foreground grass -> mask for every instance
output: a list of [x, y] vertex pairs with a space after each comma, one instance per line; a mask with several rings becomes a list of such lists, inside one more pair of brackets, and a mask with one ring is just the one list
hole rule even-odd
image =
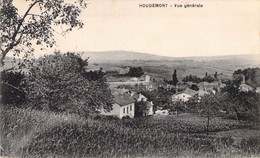
[[[1, 144], [5, 150], [5, 154], [9, 156], [34, 157], [45, 157], [49, 156], [54, 157], [123, 157], [127, 156], [134, 157], [199, 157], [247, 156], [258, 156], [260, 152], [260, 141], [259, 137], [252, 137], [235, 141], [231, 136], [207, 136], [202, 132], [205, 132], [204, 123], [204, 118], [193, 115], [185, 115], [178, 117], [173, 116], [167, 117], [154, 117], [130, 120], [120, 120], [102, 117], [90, 117], [87, 119], [77, 115], [67, 114], [56, 114], [52, 112], [47, 112], [25, 109], [12, 108], [10, 109], [1, 109], [1, 124], [5, 127], [1, 129], [2, 140]], [[211, 131], [217, 131], [244, 128], [251, 125], [247, 123], [215, 118], [212, 120]]]

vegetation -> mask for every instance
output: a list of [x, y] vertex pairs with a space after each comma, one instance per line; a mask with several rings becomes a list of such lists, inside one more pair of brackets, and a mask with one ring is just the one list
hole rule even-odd
[[[250, 136], [252, 137], [238, 140], [231, 137], [219, 137], [212, 135], [208, 136], [202, 135], [206, 131], [205, 124], [206, 118], [195, 115], [181, 115], [178, 117], [173, 116], [163, 117], [153, 117], [121, 120], [115, 119], [110, 119], [107, 117], [94, 117], [84, 118], [76, 114], [56, 113], [49, 111], [40, 111], [31, 109], [9, 108], [1, 115], [0, 121], [5, 124], [5, 128], [2, 139], [4, 143], [5, 155], [11, 156], [28, 157], [91, 157], [123, 157], [127, 156], [138, 157], [153, 156], [158, 157], [185, 156], [210, 157], [220, 157], [232, 155], [242, 156], [255, 155], [259, 154], [259, 143], [257, 143], [258, 137]], [[216, 131], [222, 131], [248, 127], [252, 125], [245, 122], [241, 122], [217, 118], [213, 118], [209, 128], [211, 132]], [[256, 143], [252, 143], [254, 138]], [[233, 143], [235, 139], [237, 143]]]
[[130, 67], [129, 72], [127, 74], [128, 76], [133, 77], [141, 77], [144, 73], [141, 67]]
[[260, 68], [246, 68], [248, 69], [240, 70], [242, 69], [236, 70], [233, 74], [233, 76], [239, 80], [241, 82], [243, 78], [241, 77], [244, 76], [245, 78], [245, 83], [255, 88], [258, 87], [260, 87]]
[[[217, 78], [213, 77], [210, 75], [208, 75], [207, 72], [203, 78], [201, 78], [195, 75], [191, 75], [191, 74], [184, 77], [182, 81], [185, 82], [192, 82], [196, 83], [205, 82], [209, 82], [209, 83], [213, 82], [217, 80]], [[214, 76], [216, 75], [215, 73]]]
[[135, 117], [145, 116], [144, 115], [146, 110], [148, 106], [147, 104], [148, 104], [146, 101], [142, 100], [140, 102], [138, 101], [135, 102]]
[[62, 54], [57, 52], [53, 55], [45, 56], [39, 59], [35, 65], [31, 68], [30, 72], [30, 76], [28, 78], [27, 93], [28, 103], [36, 109], [49, 110], [57, 112], [63, 112], [67, 111], [81, 114], [84, 116], [91, 112], [93, 112], [100, 108], [111, 109], [112, 96], [104, 79], [103, 76], [102, 70], [95, 72], [87, 72], [85, 71], [88, 64], [87, 60], [83, 60], [77, 55], [70, 53]]
[[[33, 48], [32, 47], [33, 43], [40, 45], [45, 44], [46, 47], [52, 47], [55, 43], [54, 35], [54, 31], [55, 26], [61, 25], [66, 26], [62, 33], [65, 34], [70, 31], [74, 28], [82, 28], [83, 24], [79, 19], [80, 14], [82, 9], [86, 8], [86, 4], [83, 0], [73, 1], [69, 3], [63, 1], [43, 0], [25, 0], [30, 4], [26, 10], [24, 14], [20, 15], [17, 6], [14, 6], [13, 0], [2, 0], [0, 10], [0, 24], [1, 22], [0, 30], [1, 34], [0, 43], [1, 52], [0, 57], [1, 66], [3, 66], [3, 62], [7, 54], [11, 52], [15, 55], [19, 55], [21, 52], [27, 55], [23, 57], [28, 57], [30, 53], [32, 53]], [[38, 12], [37, 13], [33, 12], [34, 8], [37, 8]]]
[[10, 106], [13, 105], [18, 106], [22, 106], [24, 102], [25, 104], [26, 98], [26, 93], [25, 91], [26, 83], [24, 79], [25, 79], [25, 74], [21, 72], [17, 72], [9, 71], [11, 72], [3, 71], [2, 70], [1, 75], [0, 82], [1, 104]]
[[175, 69], [173, 74], [172, 77], [172, 82], [174, 83], [172, 83], [176, 88], [176, 86], [178, 82], [177, 73], [176, 69]]
[[216, 98], [215, 98], [214, 94], [210, 93], [212, 94], [206, 95], [200, 100], [199, 106], [200, 112], [200, 113], [206, 116], [207, 118], [207, 124], [206, 128], [207, 130], [207, 134], [208, 136], [209, 132], [210, 119], [216, 115], [217, 112], [218, 114], [220, 108], [220, 104], [218, 99]]
[[156, 110], [160, 107], [165, 109], [166, 108], [170, 106], [171, 106], [172, 102], [172, 99], [171, 98], [173, 93], [172, 93], [169, 91], [162, 89], [157, 89], [159, 90], [147, 91], [141, 91], [141, 95], [142, 94], [147, 97], [148, 100], [153, 102], [153, 105], [154, 103], [153, 109]]

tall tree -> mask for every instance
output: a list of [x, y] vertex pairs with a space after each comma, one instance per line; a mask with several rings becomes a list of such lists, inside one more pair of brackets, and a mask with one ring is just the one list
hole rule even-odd
[[55, 26], [60, 25], [64, 25], [64, 29], [61, 34], [65, 34], [75, 28], [83, 28], [83, 23], [79, 20], [79, 16], [82, 10], [82, 9], [86, 8], [86, 3], [82, 0], [75, 0], [71, 1], [65, 0], [24, 0], [25, 4], [30, 3], [28, 7], [25, 12], [21, 14], [18, 12], [18, 8], [14, 5], [13, 0], [2, 0], [0, 8], [0, 30], [1, 34], [0, 41], [0, 50], [1, 48], [0, 61], [2, 67], [4, 64], [4, 60], [7, 54], [13, 53], [13, 55], [18, 55], [22, 52], [25, 53], [25, 57], [32, 54], [33, 50], [32, 45], [34, 43], [43, 47], [52, 47], [55, 43], [54, 35], [55, 29], [54, 31]]
[[175, 69], [173, 74], [172, 77], [173, 84], [176, 88], [178, 81], [177, 74], [177, 70]]

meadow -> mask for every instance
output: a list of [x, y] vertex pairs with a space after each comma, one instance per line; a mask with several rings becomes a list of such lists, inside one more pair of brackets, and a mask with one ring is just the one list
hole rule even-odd
[[119, 120], [112, 117], [106, 117], [98, 115], [91, 115], [86, 118], [75, 114], [58, 113], [34, 110], [29, 108], [22, 109], [18, 108], [1, 108], [1, 124], [5, 126], [1, 130], [1, 137], [3, 144], [5, 155], [12, 157], [94, 157], [229, 157], [260, 156], [260, 139], [256, 133], [260, 130], [258, 129], [251, 130], [251, 135], [245, 134], [247, 136], [239, 135], [234, 137], [223, 134], [227, 132], [246, 129], [247, 133], [251, 129], [256, 126], [252, 123], [220, 118], [212, 118], [210, 128], [210, 134], [208, 137], [205, 132], [206, 118], [193, 114], [185, 113], [178, 116], [172, 115], [164, 117], [160, 116]]

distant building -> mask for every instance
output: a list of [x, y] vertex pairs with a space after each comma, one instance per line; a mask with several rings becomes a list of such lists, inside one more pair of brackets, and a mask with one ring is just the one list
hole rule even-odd
[[198, 92], [194, 90], [188, 88], [183, 92], [175, 94], [172, 96], [172, 100], [173, 102], [180, 101], [186, 102], [191, 98], [198, 94]]
[[247, 92], [255, 90], [254, 89], [254, 88], [246, 84], [245, 80], [245, 76], [243, 74], [242, 78], [243, 78], [241, 82], [241, 85], [239, 87], [239, 91], [242, 92]]
[[242, 92], [247, 92], [255, 90], [253, 88], [253, 87], [250, 86], [246, 84], [242, 83], [239, 87], [239, 91]]

